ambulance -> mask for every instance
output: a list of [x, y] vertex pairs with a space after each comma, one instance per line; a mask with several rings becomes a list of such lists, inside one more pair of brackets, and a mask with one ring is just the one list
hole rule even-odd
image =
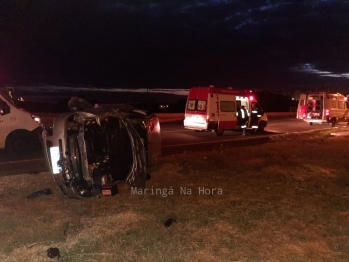
[[[249, 116], [247, 128], [251, 128], [251, 123], [250, 119], [251, 115], [251, 107], [252, 103], [257, 103], [258, 107], [261, 108], [252, 94], [247, 92], [230, 88], [216, 88], [212, 86], [207, 87], [194, 87], [190, 89], [187, 99], [185, 111], [184, 128], [199, 131], [214, 131], [217, 136], [222, 136], [225, 130], [234, 130], [239, 129], [237, 118], [237, 107], [245, 106]], [[262, 112], [262, 116], [259, 118], [258, 127], [258, 132], [263, 132], [265, 127], [267, 126], [268, 120], [266, 114]]]
[[303, 120], [311, 125], [316, 124], [328, 123], [332, 126], [334, 126], [338, 123], [343, 123], [348, 124], [349, 118], [349, 108], [348, 104], [347, 97], [341, 94], [337, 93], [317, 92], [307, 95], [306, 102], [306, 111]]
[[4, 93], [0, 92], [0, 149], [9, 149], [10, 152], [15, 153], [24, 153], [29, 152], [33, 149], [35, 144], [39, 141], [38, 139], [41, 134], [43, 130], [43, 126], [39, 117], [23, 110], [17, 107], [10, 98], [5, 95]]
[[301, 93], [300, 96], [297, 109], [296, 118], [299, 119], [304, 119], [306, 116], [307, 106], [306, 106], [308, 94], [304, 93]]

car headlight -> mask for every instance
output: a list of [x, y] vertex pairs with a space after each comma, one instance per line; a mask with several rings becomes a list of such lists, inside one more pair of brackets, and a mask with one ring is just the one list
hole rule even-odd
[[57, 146], [50, 148], [50, 157], [52, 168], [53, 174], [57, 174], [61, 173], [61, 168], [58, 164], [58, 162], [60, 159], [59, 147]]

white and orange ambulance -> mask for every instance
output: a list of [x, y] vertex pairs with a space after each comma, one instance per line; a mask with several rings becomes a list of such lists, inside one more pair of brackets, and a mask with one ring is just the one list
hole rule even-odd
[[[251, 117], [251, 103], [258, 103], [255, 99], [252, 93], [247, 92], [230, 88], [216, 88], [212, 86], [208, 87], [194, 87], [190, 89], [188, 96], [185, 110], [184, 127], [187, 129], [191, 129], [197, 131], [214, 131], [219, 136], [223, 134], [225, 130], [234, 130], [239, 129], [236, 112], [238, 107], [244, 106]], [[262, 116], [259, 118], [258, 129], [262, 133], [267, 125], [268, 120], [266, 114], [262, 112]], [[249, 116], [249, 123], [247, 127], [251, 128]]]
[[348, 124], [349, 118], [349, 109], [348, 98], [342, 94], [336, 93], [318, 92], [307, 94], [305, 108], [305, 113], [303, 113], [303, 120], [311, 125], [316, 124], [328, 123], [332, 126], [334, 126], [338, 123]]

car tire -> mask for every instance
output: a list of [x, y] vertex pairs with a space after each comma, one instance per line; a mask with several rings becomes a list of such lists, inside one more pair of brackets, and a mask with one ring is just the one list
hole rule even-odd
[[29, 132], [25, 130], [17, 130], [15, 131], [9, 135], [6, 141], [6, 145], [10, 152], [16, 154], [24, 154], [28, 153], [32, 151], [34, 147], [34, 136]]
[[330, 127], [334, 127], [336, 124], [336, 118], [332, 118], [331, 121], [330, 125], [332, 126]]
[[260, 133], [264, 133], [265, 131], [265, 126], [263, 123], [259, 125], [258, 128], [258, 132]]
[[216, 135], [218, 136], [222, 136], [224, 132], [224, 129], [220, 129], [217, 127], [215, 131]]

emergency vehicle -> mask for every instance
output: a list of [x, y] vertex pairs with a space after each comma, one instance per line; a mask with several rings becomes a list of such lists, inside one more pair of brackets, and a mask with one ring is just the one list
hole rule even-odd
[[43, 129], [41, 122], [39, 117], [23, 110], [17, 107], [5, 94], [0, 92], [0, 149], [6, 148], [15, 153], [24, 153], [30, 151], [38, 140], [39, 134], [40, 136]]
[[307, 101], [307, 96], [309, 96], [305, 93], [301, 93], [300, 96], [299, 100], [298, 105], [296, 116], [297, 119], [304, 119], [306, 117], [307, 107], [306, 105]]
[[307, 95], [306, 100], [306, 104], [301, 106], [302, 108], [306, 108], [303, 113], [303, 120], [311, 125], [316, 124], [328, 123], [332, 126], [336, 126], [336, 123], [343, 122], [348, 123], [349, 117], [349, 108], [348, 104], [347, 97], [343, 95], [338, 93], [316, 92]]
[[[256, 102], [259, 108], [261, 108], [253, 95], [247, 92], [230, 88], [216, 88], [211, 86], [209, 87], [194, 87], [190, 89], [187, 99], [184, 122], [184, 128], [199, 131], [214, 131], [219, 136], [223, 134], [225, 130], [230, 130], [239, 129], [236, 112], [238, 107], [245, 106], [249, 116], [247, 128], [251, 128], [251, 104]], [[258, 122], [258, 131], [263, 132], [268, 120], [266, 114], [262, 112]]]

